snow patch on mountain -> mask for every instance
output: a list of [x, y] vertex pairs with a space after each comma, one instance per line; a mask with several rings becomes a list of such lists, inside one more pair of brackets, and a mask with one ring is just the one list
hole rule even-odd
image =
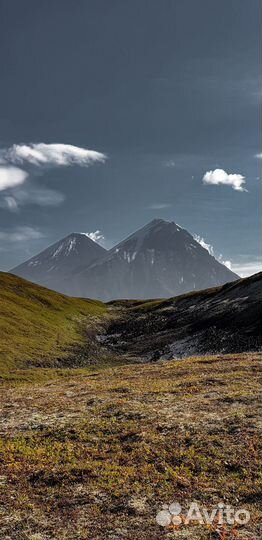
[[98, 230], [93, 233], [73, 233], [13, 270], [17, 275], [73, 296], [80, 296], [108, 300], [120, 298], [135, 298], [139, 299], [159, 297], [164, 298], [182, 294], [191, 290], [212, 287], [237, 279], [236, 275], [214, 258], [206, 247], [209, 244], [198, 241], [187, 231], [173, 222], [169, 222], [162, 219], [155, 219], [108, 251], [107, 251], [96, 242], [103, 237], [102, 233]]
[[74, 239], [70, 239], [66, 249], [66, 255], [68, 256], [72, 250], [73, 250], [76, 245], [76, 238], [72, 238]]
[[52, 258], [56, 258], [63, 249], [64, 245], [63, 247], [63, 243], [61, 243], [57, 248], [52, 255]]

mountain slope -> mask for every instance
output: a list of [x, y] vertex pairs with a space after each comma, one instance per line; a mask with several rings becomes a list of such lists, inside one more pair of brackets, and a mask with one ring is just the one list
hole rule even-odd
[[73, 349], [88, 341], [87, 328], [91, 323], [96, 325], [98, 320], [106, 313], [106, 307], [100, 302], [70, 298], [39, 286], [13, 275], [0, 272], [0, 307], [1, 311], [0, 324], [0, 373], [11, 367], [24, 367], [28, 365], [55, 365], [56, 361], [71, 355]]
[[114, 301], [108, 307], [100, 302], [67, 297], [31, 283], [11, 274], [0, 273], [0, 305], [1, 309], [0, 326], [0, 375], [11, 368], [34, 366], [78, 366], [104, 362], [110, 359], [115, 362], [144, 361], [153, 361], [162, 358], [166, 359], [197, 354], [234, 353], [246, 351], [259, 351], [262, 347], [262, 273], [219, 287], [191, 293], [165, 300], [143, 301]]
[[[14, 274], [54, 290], [68, 294], [71, 294], [70, 279], [70, 275], [81, 267], [85, 267], [106, 253], [106, 250], [83, 233], [73, 233], [52, 245], [29, 260], [9, 271]], [[68, 286], [63, 282], [68, 278]]]
[[103, 343], [119, 354], [126, 354], [134, 359], [145, 360], [156, 360], [160, 358], [169, 358], [180, 357], [198, 354], [233, 353], [248, 351], [258, 351], [262, 349], [262, 273], [219, 287], [191, 293], [166, 300], [141, 302], [119, 301], [111, 304], [119, 308], [120, 319], [109, 327]]
[[134, 298], [143, 299], [157, 297], [169, 297], [193, 290], [196, 290], [223, 284], [239, 277], [213, 257], [184, 229], [174, 223], [158, 219], [153, 221], [121, 242], [93, 264], [72, 276], [71, 285], [75, 295], [102, 299], [105, 301], [122, 298]]

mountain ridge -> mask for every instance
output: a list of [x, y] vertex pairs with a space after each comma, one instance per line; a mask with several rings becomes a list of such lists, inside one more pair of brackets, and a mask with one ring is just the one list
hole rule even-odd
[[[173, 221], [166, 221], [162, 219], [155, 219], [150, 222], [125, 238], [108, 251], [82, 233], [73, 233], [24, 263], [12, 269], [11, 272], [63, 293], [75, 296], [95, 298], [105, 301], [122, 298], [134, 298], [143, 299], [155, 297], [168, 297], [199, 289], [204, 289], [238, 279], [239, 277], [211, 255], [205, 248], [201, 246], [189, 232]], [[75, 247], [81, 243], [80, 255]], [[58, 264], [54, 264], [56, 258], [60, 259]]]
[[262, 301], [262, 272], [217, 287], [199, 291], [193, 291], [173, 298], [156, 300], [140, 301], [114, 301], [109, 304], [119, 309], [120, 317], [109, 326], [103, 343], [115, 352], [137, 358], [141, 361], [152, 361], [184, 357], [201, 354], [238, 353], [245, 351], [260, 351], [262, 347], [261, 309]]
[[239, 277], [218, 261], [204, 248], [200, 245], [188, 231], [175, 223], [159, 219], [155, 219], [120, 242], [87, 268], [72, 277], [72, 285], [74, 294], [88, 296], [108, 301], [119, 298], [139, 298], [168, 297], [199, 289], [222, 284], [239, 278]]
[[88, 237], [85, 233], [72, 233], [59, 240], [28, 260], [10, 270], [9, 272], [44, 286], [46, 286], [59, 292], [64, 292], [61, 288], [64, 279], [71, 275], [72, 272], [77, 271], [80, 267], [88, 265], [94, 260], [100, 257], [107, 250]]

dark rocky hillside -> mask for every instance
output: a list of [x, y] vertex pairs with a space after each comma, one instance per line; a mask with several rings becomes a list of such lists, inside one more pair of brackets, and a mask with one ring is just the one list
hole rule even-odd
[[188, 294], [166, 300], [156, 300], [144, 302], [131, 301], [113, 302], [111, 306], [119, 309], [119, 320], [111, 325], [108, 331], [109, 335], [102, 337], [104, 344], [121, 354], [125, 354], [133, 359], [150, 361], [199, 354], [240, 352], [247, 351], [259, 351], [262, 346], [262, 272], [253, 276], [220, 287]]

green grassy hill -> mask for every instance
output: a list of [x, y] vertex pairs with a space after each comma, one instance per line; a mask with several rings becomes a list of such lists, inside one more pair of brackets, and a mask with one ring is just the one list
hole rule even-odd
[[87, 339], [85, 334], [89, 323], [95, 324], [105, 314], [107, 308], [100, 302], [70, 298], [34, 284], [10, 274], [0, 272], [0, 374], [14, 367], [25, 367], [29, 365], [41, 365], [41, 363], [50, 361], [50, 365], [56, 360], [70, 356], [73, 348], [82, 344]]
[[88, 299], [71, 298], [39, 286], [7, 273], [0, 273], [0, 377], [16, 370], [34, 367], [51, 368], [85, 367], [92, 364], [115, 364], [146, 360], [170, 359], [174, 357], [189, 356], [193, 354], [230, 353], [260, 350], [262, 341], [261, 328], [262, 273], [217, 288], [192, 292], [172, 299], [140, 301], [133, 300], [113, 302], [108, 305]]

